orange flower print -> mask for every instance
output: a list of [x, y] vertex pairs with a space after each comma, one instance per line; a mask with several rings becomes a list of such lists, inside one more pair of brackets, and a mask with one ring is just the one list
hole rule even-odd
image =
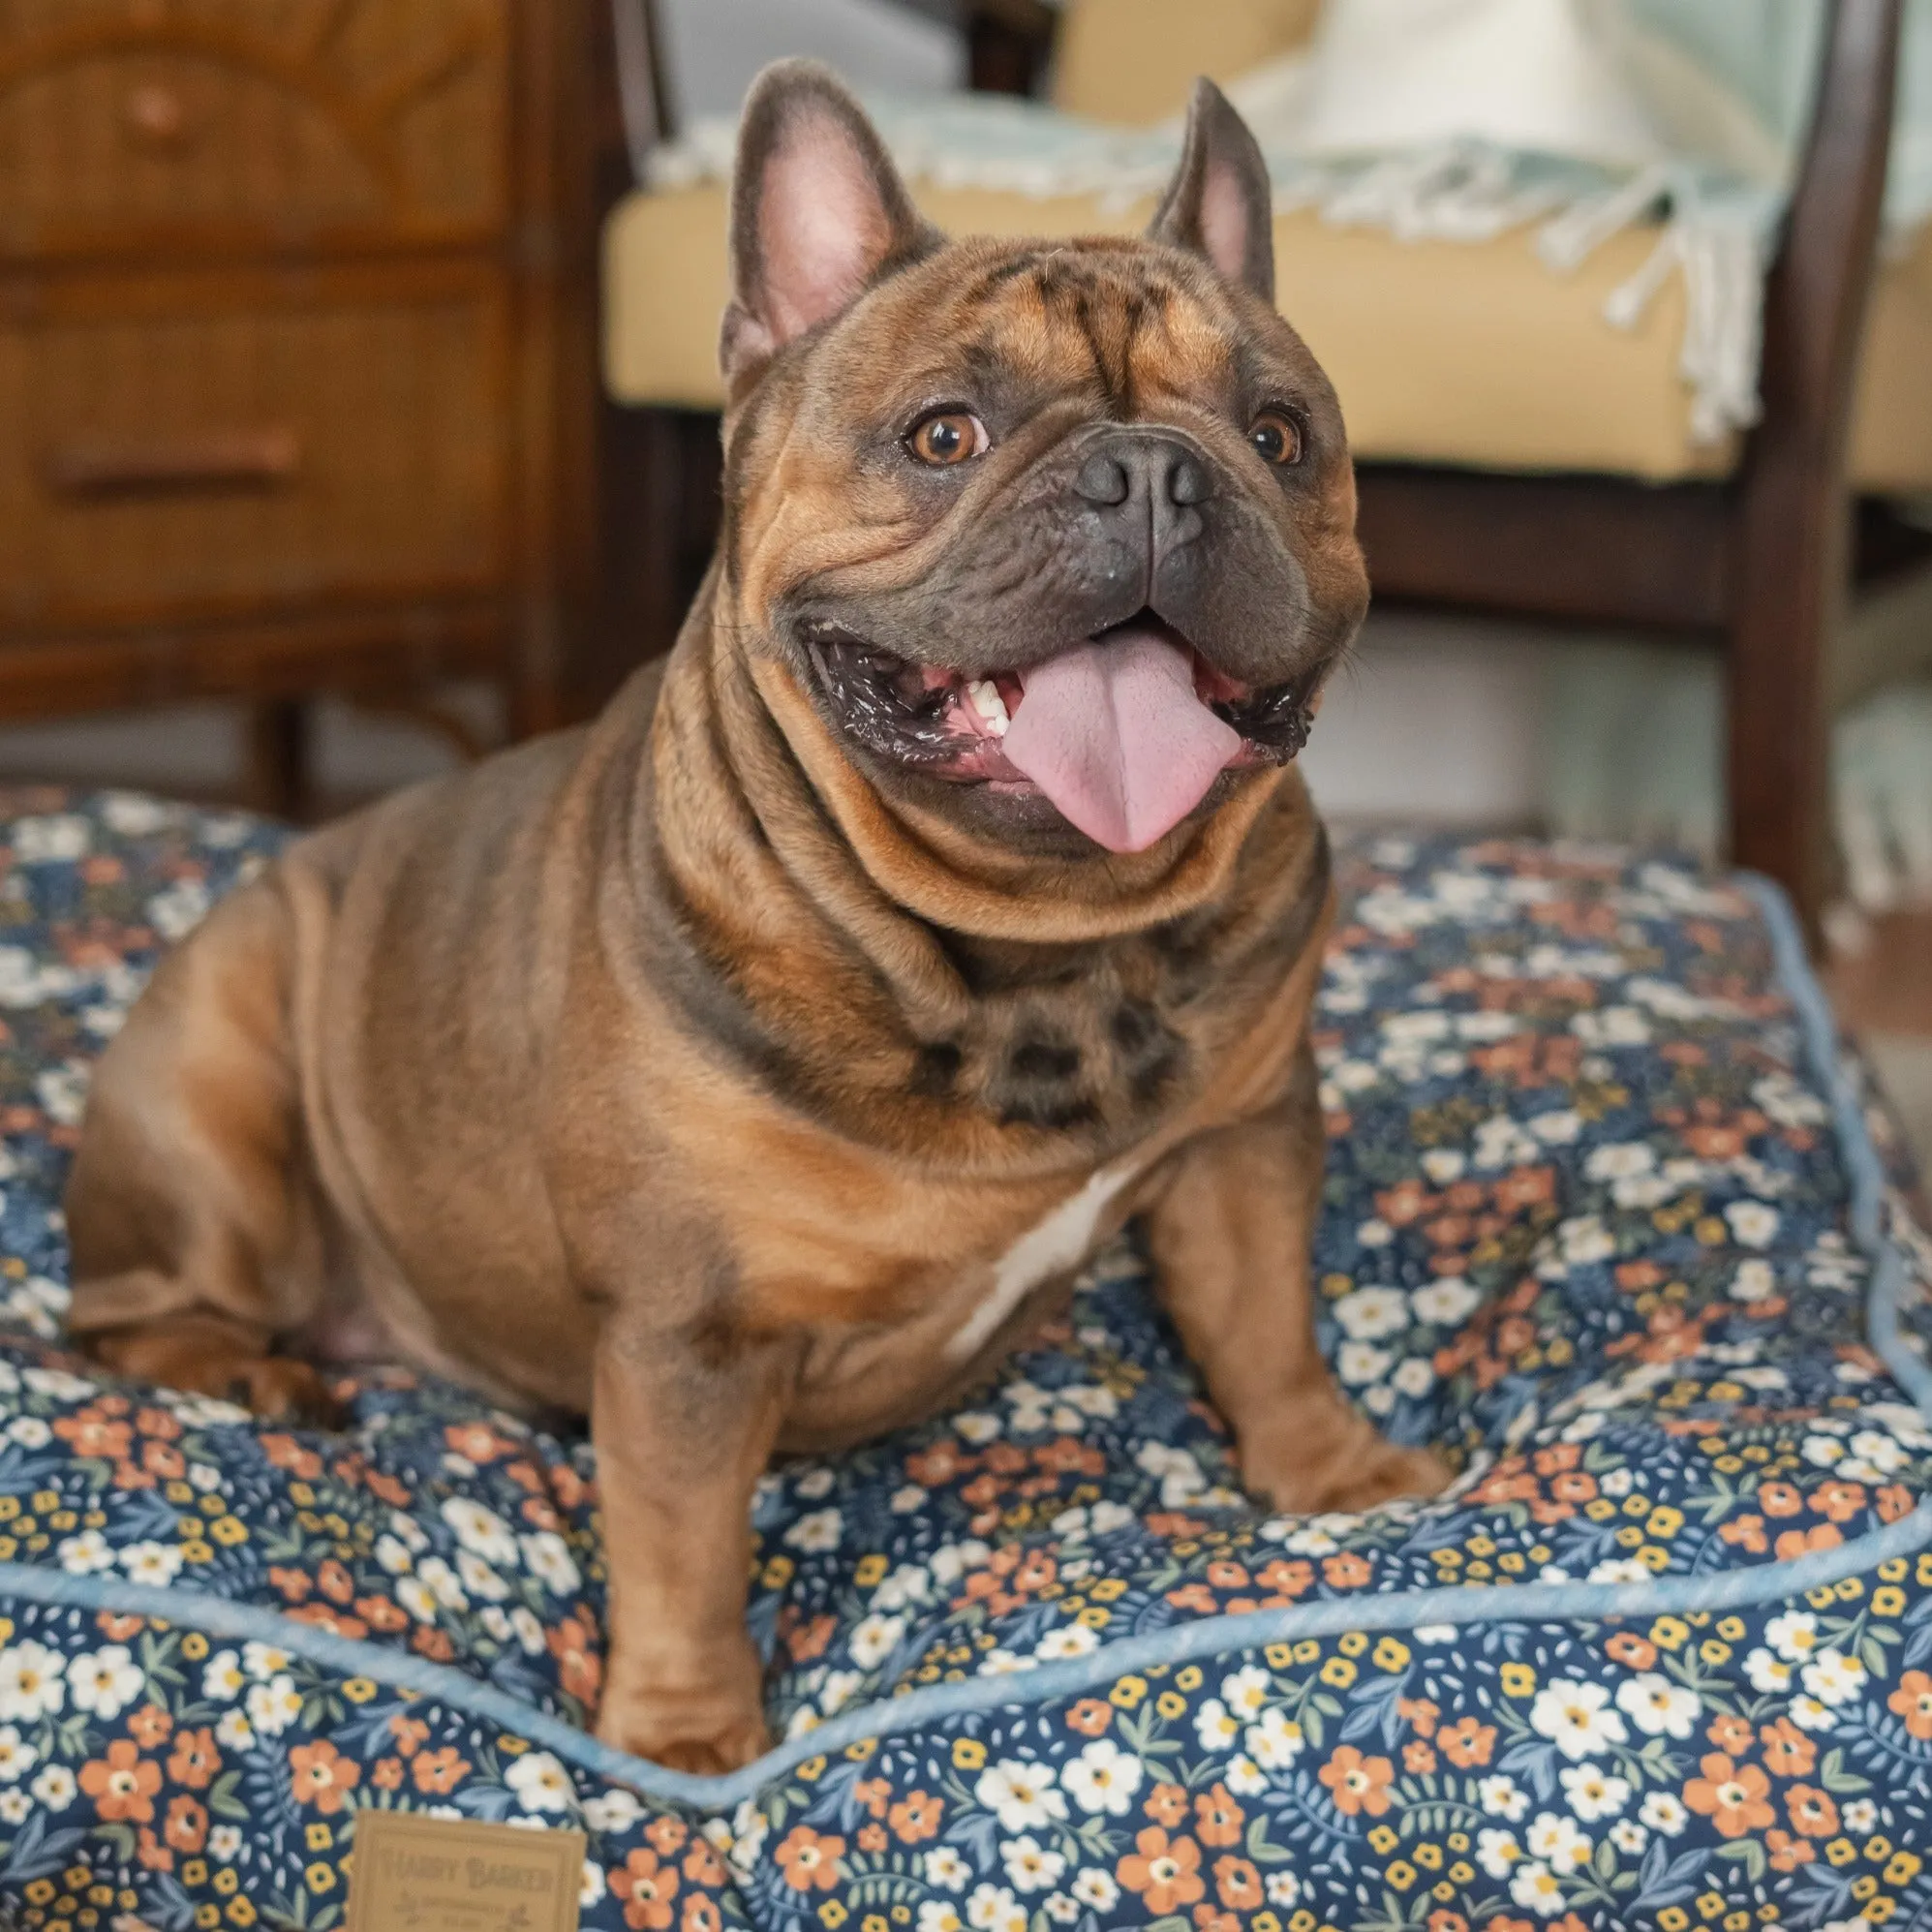
[[[716, 1849], [701, 1836], [691, 1840], [684, 1857], [682, 1869], [685, 1877], [696, 1886], [721, 1886], [725, 1882], [726, 1872]], [[691, 1902], [688, 1897], [686, 1911], [688, 1918]]]
[[667, 1816], [659, 1816], [642, 1833], [648, 1844], [663, 1857], [669, 1857], [682, 1848], [689, 1835], [689, 1827], [682, 1820]]
[[1355, 1588], [1366, 1584], [1372, 1576], [1371, 1567], [1364, 1557], [1355, 1552], [1342, 1552], [1324, 1559], [1323, 1572], [1326, 1582], [1333, 1588]]
[[1790, 1484], [1782, 1482], [1768, 1482], [1761, 1485], [1757, 1492], [1757, 1498], [1765, 1514], [1772, 1517], [1788, 1517], [1797, 1514], [1803, 1507], [1802, 1493]]
[[889, 1808], [887, 1821], [894, 1834], [904, 1843], [913, 1844], [935, 1836], [939, 1828], [943, 1813], [943, 1801], [919, 1789]]
[[588, 1704], [595, 1702], [601, 1683], [602, 1666], [596, 1645], [595, 1633], [587, 1620], [572, 1615], [564, 1617], [546, 1636], [547, 1646], [559, 1665], [560, 1683], [567, 1694]]
[[178, 1731], [166, 1767], [169, 1781], [193, 1791], [205, 1789], [220, 1769], [221, 1760], [211, 1729], [195, 1729]]
[[1090, 1737], [1100, 1735], [1109, 1728], [1114, 1714], [1112, 1706], [1104, 1700], [1086, 1698], [1075, 1703], [1067, 1713], [1066, 1720], [1071, 1729]]
[[1142, 1896], [1149, 1911], [1163, 1915], [1202, 1899], [1206, 1887], [1199, 1872], [1200, 1853], [1192, 1838], [1170, 1839], [1168, 1831], [1157, 1825], [1145, 1828], [1136, 1837], [1137, 1850], [1119, 1858], [1116, 1875], [1121, 1885]]
[[1806, 1838], [1826, 1838], [1835, 1834], [1839, 1826], [1839, 1811], [1833, 1799], [1822, 1789], [1797, 1783], [1786, 1794], [1786, 1804], [1793, 1827]]
[[1440, 1717], [1440, 1707], [1432, 1701], [1425, 1699], [1417, 1700], [1398, 1698], [1396, 1703], [1396, 1714], [1400, 1721], [1411, 1726], [1421, 1737], [1429, 1738], [1434, 1736]]
[[[1233, 1846], [1241, 1841], [1244, 1813], [1223, 1785], [1217, 1782], [1210, 1792], [1195, 1798], [1196, 1833], [1203, 1844], [1217, 1847]], [[1234, 1904], [1234, 1900], [1224, 1899], [1223, 1903]]]
[[1766, 1832], [1764, 1841], [1769, 1854], [1769, 1863], [1774, 1871], [1789, 1873], [1813, 1860], [1816, 1855], [1814, 1847], [1802, 1837], [1796, 1838], [1782, 1828], [1774, 1827]]
[[118, 1737], [109, 1743], [105, 1758], [86, 1763], [79, 1775], [80, 1790], [96, 1800], [98, 1815], [105, 1822], [132, 1821], [140, 1824], [149, 1823], [154, 1815], [151, 1799], [163, 1781], [160, 1764], [140, 1759], [133, 1740]]
[[1719, 1753], [1704, 1756], [1701, 1764], [1702, 1775], [1686, 1783], [1683, 1799], [1691, 1810], [1711, 1819], [1720, 1835], [1730, 1839], [1763, 1830], [1773, 1823], [1775, 1814], [1765, 1799], [1770, 1786], [1764, 1772], [1755, 1765], [1736, 1766], [1730, 1756]]
[[349, 1793], [360, 1780], [359, 1766], [341, 1756], [333, 1744], [323, 1740], [311, 1745], [295, 1747], [290, 1754], [291, 1797], [298, 1804], [311, 1804], [320, 1812], [329, 1815], [341, 1809]]
[[680, 1880], [676, 1870], [661, 1863], [657, 1852], [641, 1846], [630, 1853], [624, 1867], [612, 1873], [609, 1883], [611, 1891], [625, 1902], [625, 1923], [638, 1932], [663, 1932], [671, 1925]]
[[682, 1932], [721, 1932], [721, 1916], [715, 1901], [702, 1893], [693, 1893], [687, 1896], [683, 1910], [681, 1924]]
[[1354, 1746], [1340, 1746], [1318, 1772], [1320, 1782], [1330, 1789], [1337, 1810], [1347, 1817], [1363, 1813], [1378, 1817], [1389, 1810], [1391, 1802], [1388, 1788], [1395, 1774], [1391, 1760], [1380, 1757], [1365, 1759]]
[[163, 1834], [168, 1846], [188, 1855], [199, 1853], [204, 1844], [208, 1826], [208, 1815], [201, 1802], [185, 1794], [177, 1794], [171, 1799], [167, 1814]]
[[1909, 1733], [1918, 1740], [1932, 1740], [1932, 1676], [1921, 1670], [1906, 1671], [1888, 1701], [1888, 1708], [1902, 1719]]
[[1414, 1775], [1426, 1775], [1437, 1769], [1437, 1758], [1433, 1746], [1419, 1738], [1410, 1740], [1404, 1747], [1403, 1754], [1404, 1768]]
[[796, 1891], [829, 1890], [838, 1883], [846, 1841], [838, 1835], [822, 1835], [802, 1825], [794, 1827], [775, 1853], [787, 1884]]
[[1225, 1855], [1214, 1861], [1213, 1874], [1217, 1896], [1223, 1905], [1236, 1910], [1250, 1910], [1262, 1906], [1264, 1895], [1259, 1875], [1254, 1865], [1244, 1857]]
[[167, 1711], [155, 1704], [147, 1704], [136, 1711], [127, 1721], [128, 1732], [143, 1749], [152, 1749], [166, 1739], [172, 1730], [172, 1720]]
[[424, 1721], [395, 1714], [389, 1720], [389, 1731], [394, 1739], [397, 1753], [404, 1758], [412, 1758], [429, 1735], [429, 1727]]
[[1466, 1716], [1440, 1733], [1437, 1741], [1453, 1764], [1464, 1769], [1487, 1764], [1490, 1762], [1497, 1735], [1496, 1728], [1480, 1724], [1474, 1717]]
[[1606, 1655], [1614, 1661], [1636, 1671], [1646, 1671], [1655, 1664], [1658, 1652], [1651, 1641], [1632, 1631], [1618, 1631], [1605, 1644]]
[[426, 1794], [445, 1794], [454, 1790], [471, 1764], [451, 1747], [443, 1747], [435, 1751], [419, 1754], [412, 1763], [413, 1777], [417, 1790]]
[[1145, 1805], [1146, 1813], [1159, 1825], [1172, 1828], [1181, 1824], [1187, 1818], [1188, 1806], [1186, 1793], [1182, 1787], [1170, 1783], [1161, 1783], [1154, 1786]]
[[1781, 1717], [1774, 1723], [1762, 1728], [1760, 1733], [1765, 1763], [1774, 1775], [1786, 1778], [1803, 1777], [1811, 1771], [1816, 1761], [1817, 1751], [1813, 1741], [1788, 1718]]
[[1807, 1530], [1790, 1529], [1777, 1536], [1772, 1551], [1779, 1561], [1790, 1561], [1811, 1552], [1838, 1547], [1843, 1541], [1842, 1533], [1831, 1523], [1819, 1523]]
[[1722, 1751], [1733, 1755], [1741, 1754], [1749, 1749], [1754, 1739], [1753, 1729], [1747, 1721], [1733, 1714], [1727, 1713], [1716, 1716], [1708, 1728], [1708, 1737]]

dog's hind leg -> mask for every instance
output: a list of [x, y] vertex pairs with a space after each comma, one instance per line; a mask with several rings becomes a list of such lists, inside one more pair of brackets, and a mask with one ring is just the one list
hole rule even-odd
[[83, 1348], [116, 1373], [242, 1401], [263, 1416], [325, 1421], [336, 1408], [317, 1368], [273, 1349], [314, 1314], [323, 1281], [322, 1242], [307, 1172], [291, 1027], [296, 922], [281, 882], [273, 873], [229, 897], [164, 963], [96, 1069], [65, 1201], [76, 1283], [68, 1326]]

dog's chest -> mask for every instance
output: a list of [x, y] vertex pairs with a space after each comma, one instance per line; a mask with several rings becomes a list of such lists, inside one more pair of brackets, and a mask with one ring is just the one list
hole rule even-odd
[[1078, 1267], [1092, 1249], [1104, 1216], [1140, 1170], [1140, 1163], [1129, 1158], [1099, 1169], [1084, 1184], [1016, 1238], [996, 1259], [983, 1287], [942, 1347], [947, 1362], [963, 1363], [977, 1354], [1036, 1287]]

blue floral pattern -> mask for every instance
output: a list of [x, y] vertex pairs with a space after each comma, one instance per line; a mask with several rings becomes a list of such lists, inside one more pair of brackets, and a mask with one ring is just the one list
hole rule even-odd
[[[1111, 1675], [1078, 1698], [1023, 1698], [801, 1759], [826, 1719], [916, 1687], [1026, 1673], [1218, 1614], [1442, 1586], [1698, 1578], [1830, 1550], [1906, 1519], [1932, 1480], [1932, 1430], [1865, 1341], [1870, 1259], [1851, 1239], [1844, 1155], [1749, 895], [1678, 865], [1586, 849], [1379, 840], [1354, 850], [1315, 1031], [1333, 1144], [1316, 1270], [1324, 1345], [1348, 1390], [1392, 1435], [1442, 1444], [1461, 1471], [1448, 1499], [1362, 1517], [1271, 1518], [1242, 1503], [1223, 1431], [1156, 1306], [1131, 1239], [1096, 1266], [1066, 1318], [954, 1413], [834, 1461], [784, 1464], [760, 1488], [752, 1608], [776, 1730], [801, 1741], [755, 1799], [716, 1815], [648, 1801], [452, 1704], [112, 1606], [128, 1583], [208, 1592], [462, 1671], [572, 1724], [593, 1713], [601, 1677], [603, 1588], [590, 1452], [401, 1368], [342, 1384], [354, 1423], [341, 1436], [264, 1428], [229, 1404], [107, 1380], [61, 1345], [65, 1253], [56, 1201], [92, 1063], [163, 947], [280, 844], [273, 827], [129, 796], [8, 798], [0, 895], [0, 1559], [96, 1579], [104, 1609], [15, 1603], [0, 1620], [0, 1920], [26, 1927], [339, 1925], [360, 1808], [400, 1806], [588, 1830], [582, 1922], [597, 1928], [1020, 1932], [1157, 1923], [1164, 1932], [1370, 1932], [1913, 1923], [1932, 1913], [1932, 1554], [1908, 1550], [1799, 1596], [1742, 1610], [1324, 1635]], [[1932, 1266], [1899, 1170], [1886, 1209], [1921, 1307]]]

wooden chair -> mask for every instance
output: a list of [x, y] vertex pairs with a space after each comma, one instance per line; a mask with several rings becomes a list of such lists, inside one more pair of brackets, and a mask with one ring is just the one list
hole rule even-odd
[[[1812, 129], [1765, 294], [1762, 417], [1729, 477], [1657, 485], [1608, 475], [1513, 474], [1393, 463], [1359, 464], [1361, 529], [1378, 599], [1723, 642], [1728, 664], [1730, 856], [1784, 883], [1814, 933], [1828, 886], [1825, 648], [1855, 580], [1928, 547], [1868, 505], [1864, 541], [1855, 546], [1846, 457], [1855, 375], [1874, 271], [1903, 0], [1832, 0]], [[625, 556], [616, 637], [650, 650], [669, 645], [717, 529], [717, 419], [710, 412], [650, 408], [618, 411], [605, 496]], [[1028, 0], [990, 0], [972, 11], [975, 81], [1017, 91], [1040, 71], [1052, 16]]]

